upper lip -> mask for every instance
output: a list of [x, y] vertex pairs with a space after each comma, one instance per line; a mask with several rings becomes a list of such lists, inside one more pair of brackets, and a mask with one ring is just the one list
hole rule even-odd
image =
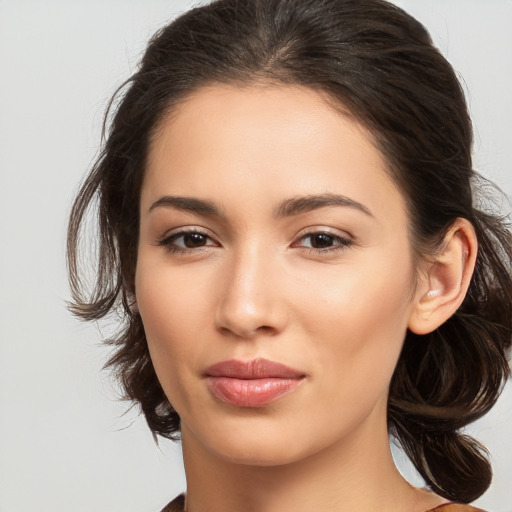
[[233, 359], [220, 362], [209, 366], [205, 371], [205, 375], [209, 377], [224, 377], [242, 379], [287, 378], [296, 378], [305, 377], [304, 373], [280, 363], [261, 358], [244, 361]]

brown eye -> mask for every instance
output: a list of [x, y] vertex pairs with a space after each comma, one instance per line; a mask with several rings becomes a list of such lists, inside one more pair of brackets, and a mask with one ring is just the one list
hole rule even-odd
[[162, 239], [158, 244], [170, 252], [186, 252], [213, 246], [219, 246], [216, 242], [212, 240], [210, 236], [205, 233], [197, 231], [180, 231], [182, 232], [175, 233]]
[[326, 232], [318, 232], [314, 233], [310, 233], [302, 236], [296, 246], [306, 248], [317, 251], [341, 250], [350, 246], [353, 242], [349, 239], [345, 238]]
[[182, 241], [182, 245], [187, 248], [194, 248], [201, 247], [207, 244], [208, 237], [201, 233], [189, 233], [181, 235]]
[[320, 249], [330, 247], [335, 243], [335, 237], [324, 233], [317, 233], [319, 234], [310, 235], [310, 243], [312, 248]]

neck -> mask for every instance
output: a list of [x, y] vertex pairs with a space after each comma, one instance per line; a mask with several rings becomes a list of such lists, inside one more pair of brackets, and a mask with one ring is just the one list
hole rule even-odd
[[235, 463], [226, 459], [202, 445], [186, 427], [182, 428], [183, 451], [187, 482], [186, 512], [280, 512], [284, 511], [305, 512], [320, 510], [327, 512], [355, 511], [368, 512], [378, 510], [382, 512], [421, 512], [442, 503], [440, 498], [411, 487], [401, 476], [395, 466], [391, 455], [385, 421], [377, 429], [369, 417], [366, 424], [334, 445], [330, 445], [323, 450], [295, 462], [274, 466], [264, 466]]

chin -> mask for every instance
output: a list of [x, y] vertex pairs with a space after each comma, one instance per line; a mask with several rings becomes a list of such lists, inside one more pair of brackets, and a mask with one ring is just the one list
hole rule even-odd
[[297, 453], [291, 453], [288, 444], [283, 447], [283, 443], [270, 443], [265, 441], [258, 443], [253, 443], [251, 447], [244, 444], [231, 443], [227, 446], [223, 446], [215, 445], [217, 456], [230, 463], [249, 466], [256, 466], [267, 467], [287, 465], [301, 459], [301, 455]]
[[240, 418], [232, 418], [222, 421], [205, 421], [198, 425], [187, 428], [182, 419], [182, 441], [184, 447], [200, 447], [214, 457], [235, 464], [259, 466], [276, 466], [288, 464], [301, 459], [305, 454], [297, 452], [297, 447], [307, 447], [307, 442], [296, 443], [294, 439], [296, 435], [291, 433], [285, 422], [273, 421], [267, 416], [265, 417], [250, 415], [252, 417]]

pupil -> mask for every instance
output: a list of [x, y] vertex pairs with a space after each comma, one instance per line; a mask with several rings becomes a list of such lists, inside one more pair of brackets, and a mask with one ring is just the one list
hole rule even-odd
[[204, 245], [206, 241], [205, 236], [199, 233], [190, 233], [186, 235], [185, 235], [183, 241], [184, 239], [184, 245], [188, 248], [192, 248], [199, 247]]
[[322, 248], [329, 247], [331, 246], [333, 241], [332, 236], [325, 234], [317, 234], [312, 237], [312, 246], [315, 248]]

